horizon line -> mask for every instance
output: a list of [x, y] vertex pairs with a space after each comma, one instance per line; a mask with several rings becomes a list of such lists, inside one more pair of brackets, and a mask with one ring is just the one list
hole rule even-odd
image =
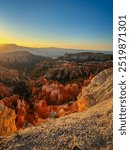
[[20, 47], [31, 48], [35, 48], [39, 49], [46, 48], [56, 48], [54, 49], [58, 48], [56, 49], [62, 49], [75, 50], [84, 50], [89, 51], [87, 50], [94, 51], [113, 51], [113, 49], [109, 50], [104, 50], [106, 49], [102, 50], [98, 49], [100, 50], [89, 49], [77, 48], [72, 48], [58, 47], [53, 46], [47, 47], [40, 47], [42, 46], [38, 47], [28, 46], [14, 43], [0, 43], [0, 45], [15, 45]]

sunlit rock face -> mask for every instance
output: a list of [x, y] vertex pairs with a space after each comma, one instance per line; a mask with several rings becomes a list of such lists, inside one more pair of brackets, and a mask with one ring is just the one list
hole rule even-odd
[[2, 102], [1, 100], [0, 105], [0, 136], [4, 136], [9, 135], [13, 133], [17, 130], [16, 127], [15, 122], [16, 116], [15, 111], [5, 106]]
[[114, 69], [111, 68], [107, 69], [101, 72], [92, 79], [90, 84], [89, 85], [82, 88], [82, 92], [78, 95], [78, 101], [79, 109], [83, 110], [84, 109], [85, 109], [87, 105], [89, 107], [94, 105], [100, 102], [110, 99], [112, 99], [113, 93], [113, 80], [112, 73], [113, 75], [113, 70]]

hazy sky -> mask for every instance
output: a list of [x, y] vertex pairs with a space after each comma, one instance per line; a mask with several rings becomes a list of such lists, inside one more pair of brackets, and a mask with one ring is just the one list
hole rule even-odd
[[113, 7], [113, 0], [0, 0], [0, 43], [13, 43], [26, 46], [45, 47], [58, 47], [83, 49], [106, 50], [112, 50], [112, 35]]

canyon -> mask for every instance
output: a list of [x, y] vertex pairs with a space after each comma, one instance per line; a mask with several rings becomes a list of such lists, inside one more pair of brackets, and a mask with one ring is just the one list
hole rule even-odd
[[3, 55], [4, 57], [0, 56], [0, 131], [0, 149], [20, 149], [33, 150], [31, 149], [44, 150], [50, 148], [47, 143], [51, 143], [51, 150], [66, 149], [72, 149], [87, 150], [91, 149], [95, 150], [98, 149], [111, 150], [112, 146], [112, 73], [112, 69], [113, 65], [112, 60], [113, 59], [112, 54], [85, 52], [69, 54], [55, 58], [35, 55], [25, 51], [19, 52], [11, 52]]

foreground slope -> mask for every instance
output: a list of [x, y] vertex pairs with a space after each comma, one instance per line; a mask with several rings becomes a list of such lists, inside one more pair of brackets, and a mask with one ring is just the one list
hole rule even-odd
[[[92, 83], [90, 83], [89, 87], [93, 86], [93, 91], [95, 91], [96, 95], [99, 91], [100, 93], [100, 100], [98, 100], [92, 106], [81, 112], [74, 113], [60, 118], [54, 119], [50, 119], [45, 123], [39, 126], [35, 127], [28, 128], [8, 137], [1, 137], [0, 140], [0, 150], [6, 149], [11, 150], [67, 150], [112, 150], [112, 89], [112, 76], [112, 68], [111, 68], [100, 73], [95, 77], [93, 78]], [[89, 93], [86, 89], [86, 91], [83, 90], [78, 98], [83, 96], [82, 95], [82, 94]], [[86, 101], [92, 101], [91, 97], [89, 94], [88, 97], [86, 97]], [[109, 84], [107, 83], [111, 83], [110, 85], [111, 87], [107, 88], [101, 85]], [[105, 93], [107, 95], [104, 100]], [[96, 83], [94, 88], [94, 81]], [[101, 93], [100, 90], [104, 90]], [[95, 90], [94, 89], [96, 88], [99, 88]]]

